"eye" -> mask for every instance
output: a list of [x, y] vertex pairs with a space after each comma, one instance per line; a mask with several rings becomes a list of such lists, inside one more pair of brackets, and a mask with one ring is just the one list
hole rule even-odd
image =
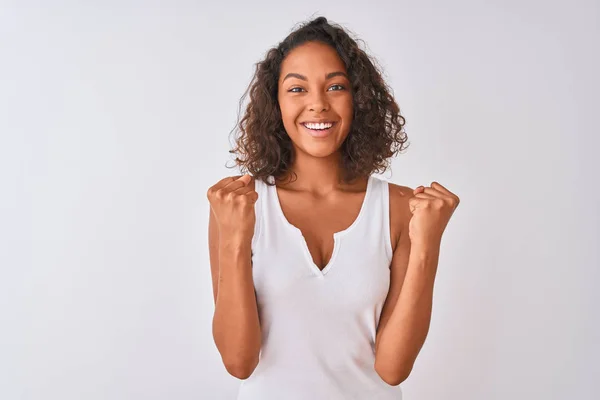
[[[294, 87], [290, 89], [289, 88], [288, 92], [295, 93], [299, 93], [302, 91], [304, 91], [304, 89], [300, 87]], [[339, 88], [334, 90], [334, 91], [345, 90], [345, 88], [344, 86], [339, 84], [334, 84], [336, 85], [332, 85], [329, 89], [336, 87]], [[297, 89], [299, 90], [296, 90]]]

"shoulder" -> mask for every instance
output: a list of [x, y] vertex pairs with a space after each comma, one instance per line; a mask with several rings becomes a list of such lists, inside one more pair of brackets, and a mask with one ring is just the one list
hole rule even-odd
[[401, 236], [405, 229], [408, 229], [408, 222], [410, 221], [412, 214], [409, 207], [409, 199], [414, 196], [414, 189], [410, 187], [388, 182], [389, 188], [390, 223], [393, 248], [394, 250]]
[[388, 181], [389, 188], [390, 206], [395, 209], [404, 207], [408, 207], [408, 201], [413, 195], [414, 189], [410, 187], [406, 186], [399, 185]]

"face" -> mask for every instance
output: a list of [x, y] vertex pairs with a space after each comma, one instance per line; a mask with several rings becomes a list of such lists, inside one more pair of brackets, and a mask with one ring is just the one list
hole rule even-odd
[[326, 157], [336, 153], [350, 131], [353, 115], [353, 106], [350, 84], [344, 64], [333, 47], [317, 42], [308, 42], [292, 50], [282, 62], [278, 86], [278, 98], [284, 126], [296, 149], [315, 157]]

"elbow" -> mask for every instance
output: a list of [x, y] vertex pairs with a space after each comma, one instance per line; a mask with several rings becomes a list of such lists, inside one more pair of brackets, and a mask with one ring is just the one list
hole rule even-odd
[[248, 378], [254, 371], [259, 362], [261, 345], [260, 338], [252, 345], [247, 341], [242, 348], [231, 343], [231, 339], [228, 340], [215, 329], [215, 325], [213, 322], [213, 335], [216, 346], [221, 358], [222, 363], [229, 374], [239, 379], [244, 380]]
[[408, 378], [408, 374], [402, 374], [390, 375], [382, 374], [378, 373], [382, 380], [391, 386], [398, 386]]
[[410, 374], [411, 369], [399, 371], [386, 371], [381, 369], [375, 368], [377, 373], [384, 382], [391, 386], [398, 386], [408, 378]]
[[254, 371], [258, 363], [258, 360], [252, 360], [249, 362], [225, 362], [224, 364], [226, 369], [229, 374], [239, 379], [244, 380], [250, 377]]

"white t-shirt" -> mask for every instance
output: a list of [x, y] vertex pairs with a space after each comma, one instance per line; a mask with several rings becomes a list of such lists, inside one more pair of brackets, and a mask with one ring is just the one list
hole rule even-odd
[[255, 204], [256, 222], [252, 245], [252, 269], [262, 333], [262, 344], [259, 363], [251, 376], [241, 382], [237, 400], [402, 400], [401, 386], [392, 386], [383, 381], [374, 368], [376, 330], [390, 284], [390, 264], [392, 257], [389, 216], [389, 189], [387, 181], [371, 175], [361, 209], [355, 221], [346, 229], [334, 234], [334, 249], [329, 263], [321, 271], [315, 264], [300, 230], [289, 223], [282, 211], [275, 186], [270, 186], [257, 179], [255, 183], [259, 198]]

